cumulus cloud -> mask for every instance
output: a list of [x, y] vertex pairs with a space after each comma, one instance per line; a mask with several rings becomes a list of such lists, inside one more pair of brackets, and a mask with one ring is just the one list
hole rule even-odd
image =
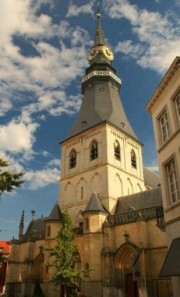
[[0, 150], [7, 152], [16, 153], [23, 153], [29, 155], [32, 149], [34, 140], [34, 133], [36, 130], [38, 125], [32, 123], [27, 125], [21, 122], [12, 121], [5, 125], [0, 126], [0, 140], [1, 138], [0, 145]]
[[123, 18], [127, 19], [130, 23], [132, 28], [132, 33], [136, 36], [137, 42], [135, 43], [129, 40], [126, 40], [118, 43], [115, 49], [116, 52], [122, 52], [123, 54], [136, 60], [137, 63], [142, 67], [146, 68], [150, 68], [162, 74], [169, 66], [177, 55], [179, 55], [180, 41], [179, 31], [180, 29], [180, 23], [178, 18], [176, 14], [171, 12], [161, 14], [158, 12], [149, 11], [145, 9], [140, 9], [135, 5], [131, 4], [128, 0], [116, 0], [109, 4], [109, 1], [105, 1], [107, 13], [113, 18], [117, 19], [119, 18]]
[[[88, 33], [78, 26], [72, 27], [69, 22], [63, 20], [59, 23], [54, 23], [51, 16], [39, 11], [44, 5], [49, 5], [50, 10], [54, 8], [54, 1], [50, 0], [21, 0], [17, 1], [7, 0], [0, 1], [0, 34], [1, 38], [0, 55], [0, 116], [2, 120], [0, 127], [0, 149], [9, 159], [17, 157], [15, 163], [21, 154], [20, 164], [25, 159], [30, 159], [37, 154], [34, 147], [36, 140], [36, 136], [37, 128], [41, 125], [41, 121], [45, 121], [48, 114], [55, 116], [65, 113], [70, 114], [75, 113], [79, 107], [82, 98], [74, 93], [67, 96], [67, 89], [73, 81], [82, 76], [83, 70], [87, 62], [85, 58], [86, 54], [85, 48], [90, 43]], [[13, 120], [9, 116], [11, 111], [13, 114]], [[56, 38], [56, 43], [51, 42]], [[22, 50], [25, 46], [26, 50]]]
[[46, 186], [53, 183], [58, 183], [59, 179], [59, 170], [56, 168], [49, 168], [47, 169], [38, 170], [34, 171], [30, 171], [26, 172], [24, 177], [26, 181], [26, 187], [29, 189], [36, 190], [38, 189]]
[[67, 15], [66, 15], [67, 17], [78, 16], [81, 14], [92, 14], [92, 15], [94, 14], [93, 9], [93, 5], [94, 1], [91, 1], [91, 3], [85, 4], [81, 6], [76, 6], [78, 5], [73, 4], [72, 0], [69, 4]]

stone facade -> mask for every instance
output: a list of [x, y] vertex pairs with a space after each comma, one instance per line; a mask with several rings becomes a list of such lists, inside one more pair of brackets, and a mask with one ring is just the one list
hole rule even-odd
[[[169, 245], [169, 247], [174, 240], [180, 238], [180, 57], [176, 57], [160, 84], [153, 95], [147, 106], [147, 110], [152, 114], [153, 123], [157, 149], [162, 190], [163, 203], [165, 212], [165, 222]], [[173, 275], [174, 296], [179, 296], [180, 288], [180, 270]], [[172, 261], [171, 262], [171, 266], [177, 266]], [[169, 251], [169, 256], [171, 256], [171, 248]], [[177, 257], [175, 261], [179, 261]], [[172, 275], [170, 271], [168, 275]]]
[[[78, 293], [82, 293], [89, 297], [97, 296], [110, 297], [170, 297], [172, 292], [170, 278], [160, 279], [159, 275], [167, 250], [166, 234], [164, 230], [164, 219], [159, 178], [144, 168], [142, 157], [142, 145], [136, 136], [126, 117], [119, 95], [121, 81], [117, 76], [107, 52], [108, 47], [105, 43], [102, 31], [99, 13], [98, 15], [96, 36], [90, 60], [90, 65], [82, 82], [82, 90], [84, 97], [77, 119], [68, 136], [62, 143], [60, 194], [59, 204], [55, 205], [48, 217], [31, 221], [27, 230], [23, 234], [23, 215], [21, 219], [19, 239], [12, 241], [12, 251], [9, 263], [9, 272], [7, 282], [7, 297], [31, 297], [36, 282], [39, 282], [46, 297], [55, 297], [60, 296], [59, 288], [55, 287], [51, 281], [51, 271], [47, 270], [45, 264], [48, 260], [48, 249], [52, 249], [56, 242], [56, 236], [61, 225], [61, 215], [64, 210], [68, 210], [73, 222], [76, 239], [79, 249], [79, 266], [82, 270], [88, 267], [92, 269], [89, 280], [80, 284]], [[72, 289], [71, 295], [75, 294]]]

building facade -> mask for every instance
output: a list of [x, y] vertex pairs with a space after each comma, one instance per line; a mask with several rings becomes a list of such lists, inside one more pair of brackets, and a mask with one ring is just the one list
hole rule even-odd
[[9, 255], [10, 253], [10, 242], [8, 241], [0, 241], [0, 294], [2, 294], [5, 290], [5, 285], [7, 269]]
[[142, 297], [168, 297], [172, 296], [171, 282], [169, 276], [160, 280], [159, 275], [167, 250], [167, 242], [164, 230], [164, 219], [161, 192], [159, 185], [159, 178], [143, 166], [142, 153], [142, 146], [128, 120], [123, 108], [119, 94], [121, 86], [121, 81], [112, 65], [114, 56], [112, 51], [105, 41], [101, 23], [100, 14], [97, 14], [97, 24], [94, 44], [88, 55], [89, 66], [82, 80], [83, 101], [77, 119], [65, 140], [61, 142], [62, 151], [61, 162], [60, 199], [47, 217], [36, 220], [33, 218], [24, 234], [24, 213], [22, 216], [19, 228], [19, 239], [12, 241], [12, 252], [10, 257], [7, 296], [11, 296], [12, 291], [15, 297], [24, 296], [31, 297], [36, 282], [39, 282], [46, 297], [58, 297], [60, 293], [51, 281], [51, 271], [46, 269], [44, 263], [48, 261], [48, 249], [52, 249], [56, 243], [56, 237], [60, 227], [62, 213], [67, 210], [72, 219], [79, 251], [79, 258], [81, 269], [92, 268], [89, 280], [80, 284], [79, 291], [89, 297], [93, 296]]
[[162, 277], [167, 276], [172, 276], [174, 296], [179, 296], [180, 288], [180, 266], [176, 263], [180, 263], [180, 254], [179, 250], [180, 246], [180, 57], [176, 57], [172, 64], [148, 103], [146, 108], [152, 116], [157, 149], [162, 191], [163, 202], [165, 214], [165, 222], [169, 245], [169, 251], [160, 274]]

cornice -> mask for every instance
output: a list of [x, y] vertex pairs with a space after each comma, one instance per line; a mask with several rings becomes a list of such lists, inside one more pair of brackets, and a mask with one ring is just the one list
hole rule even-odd
[[166, 88], [169, 83], [177, 71], [180, 66], [180, 58], [178, 55], [174, 60], [173, 62], [167, 71], [165, 75], [158, 86], [154, 93], [148, 102], [146, 106], [146, 109], [150, 114], [153, 107], [163, 92]]

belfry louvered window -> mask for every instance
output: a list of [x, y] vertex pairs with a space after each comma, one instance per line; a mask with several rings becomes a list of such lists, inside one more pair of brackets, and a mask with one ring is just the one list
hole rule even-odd
[[70, 152], [69, 163], [69, 168], [73, 168], [76, 167], [76, 155], [77, 155], [75, 150], [74, 149]]
[[120, 160], [121, 157], [120, 152], [120, 145], [118, 141], [116, 140], [114, 144], [114, 155], [117, 160]]
[[133, 168], [137, 168], [136, 157], [135, 151], [132, 149], [131, 152], [131, 165]]
[[98, 146], [97, 141], [93, 140], [90, 147], [90, 159], [93, 160], [98, 158]]

